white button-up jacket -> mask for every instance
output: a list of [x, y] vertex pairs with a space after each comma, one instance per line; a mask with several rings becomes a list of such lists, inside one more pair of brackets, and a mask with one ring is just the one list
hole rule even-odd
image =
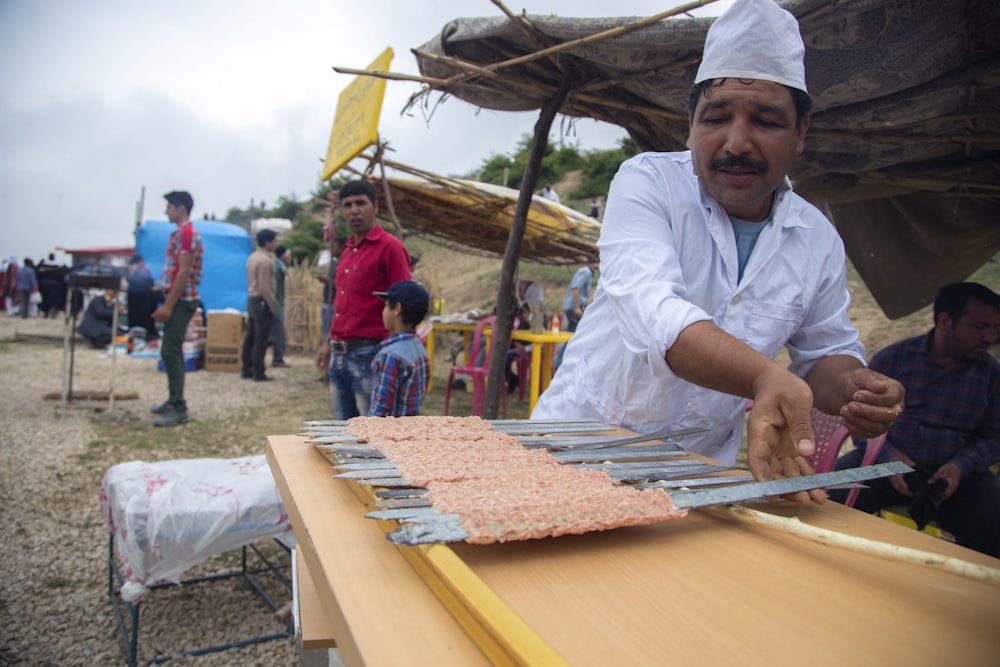
[[787, 178], [778, 190], [770, 222], [763, 228], [739, 283], [736, 244], [728, 214], [700, 187], [688, 153], [643, 153], [623, 163], [611, 186], [599, 244], [602, 274], [595, 297], [567, 348], [562, 365], [531, 416], [537, 419], [596, 419], [644, 433], [691, 427], [707, 428], [708, 432], [684, 439], [682, 446], [729, 464], [735, 462], [742, 440], [745, 399], [703, 388], [674, 376], [664, 357], [683, 329], [705, 319], [772, 359], [784, 345], [788, 347], [792, 372], [803, 377], [817, 360], [829, 355], [853, 355], [864, 363], [866, 353], [848, 316], [849, 300], [843, 244], [831, 222], [794, 192]]

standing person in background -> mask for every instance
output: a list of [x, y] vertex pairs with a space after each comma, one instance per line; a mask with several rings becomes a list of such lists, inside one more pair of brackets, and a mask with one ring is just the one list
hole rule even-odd
[[384, 291], [397, 282], [411, 279], [409, 254], [402, 241], [385, 231], [375, 220], [378, 210], [375, 187], [368, 181], [357, 180], [344, 183], [338, 194], [342, 214], [350, 227], [352, 235], [348, 240], [337, 269], [334, 308], [329, 338], [325, 340], [316, 355], [316, 368], [329, 370], [331, 410], [334, 419], [345, 419], [368, 414], [372, 387], [371, 364], [379, 348], [378, 343], [389, 336], [382, 319], [383, 301], [372, 292]]
[[323, 303], [321, 315], [322, 327], [324, 334], [329, 331], [334, 311], [334, 299], [336, 292], [336, 273], [343, 250], [346, 245], [347, 238], [342, 236], [334, 236], [330, 242], [330, 258], [326, 275], [317, 277], [323, 285]]
[[584, 310], [589, 302], [595, 271], [595, 265], [588, 263], [576, 271], [568, 287], [564, 300], [563, 308], [567, 319], [566, 331], [575, 332]]
[[161, 280], [164, 297], [164, 303], [154, 311], [152, 317], [155, 322], [164, 323], [160, 348], [160, 353], [167, 377], [169, 396], [166, 402], [151, 410], [160, 417], [154, 421], [154, 426], [169, 427], [188, 421], [187, 405], [184, 396], [185, 371], [183, 353], [183, 343], [189, 322], [200, 303], [198, 288], [201, 281], [204, 249], [200, 234], [195, 230], [190, 218], [193, 202], [192, 196], [187, 191], [173, 191], [163, 195], [167, 202], [166, 213], [168, 220], [178, 226], [168, 240]]
[[4, 259], [0, 265], [0, 308], [6, 309], [6, 300], [8, 281], [7, 271], [8, 273], [9, 260]]
[[41, 297], [40, 311], [47, 320], [50, 316], [55, 316], [62, 301], [59, 295], [65, 293], [66, 288], [62, 270], [55, 263], [55, 255], [50, 253], [46, 261], [40, 261], [36, 269], [39, 290]]
[[541, 193], [542, 197], [560, 204], [560, 198], [557, 192], [553, 189], [551, 181], [544, 186], [544, 187]]
[[600, 205], [597, 197], [595, 196], [591, 198], [591, 207], [589, 212], [589, 216], [595, 219], [599, 219], [600, 215]]
[[[684, 447], [732, 466], [740, 452], [747, 398], [755, 400], [747, 422], [747, 462], [759, 481], [812, 473], [805, 457], [816, 451], [810, 408], [841, 417], [852, 434], [872, 438], [888, 430], [902, 411], [904, 392], [900, 383], [865, 367], [865, 349], [850, 319], [843, 241], [822, 213], [793, 192], [787, 173], [804, 149], [811, 103], [806, 87], [804, 47], [796, 17], [771, 0], [735, 0], [708, 30], [703, 57], [688, 98], [690, 132], [687, 152], [640, 154], [623, 162], [611, 184], [599, 241], [601, 280], [594, 299], [567, 346], [563, 364], [532, 413], [532, 419], [594, 419], [647, 434], [679, 428], [704, 428], [703, 432], [684, 439]], [[825, 491], [816, 489], [789, 497], [799, 503], [826, 502]], [[792, 361], [787, 370], [772, 360], [784, 345]]]
[[13, 316], [16, 311], [15, 307], [17, 300], [17, 276], [19, 268], [18, 259], [16, 254], [11, 254], [4, 268], [5, 284], [2, 294], [5, 310], [9, 316]]
[[275, 291], [275, 261], [272, 252], [277, 244], [277, 233], [270, 229], [263, 229], [257, 232], [257, 248], [248, 258], [246, 264], [248, 291], [247, 313], [248, 317], [247, 328], [243, 341], [241, 378], [257, 381], [268, 381], [273, 379], [265, 374], [265, 354], [278, 306]]
[[[564, 300], [563, 308], [567, 319], [566, 331], [575, 332], [584, 310], [589, 302], [591, 289], [594, 277], [595, 268], [594, 264], [586, 264], [577, 270], [570, 282]], [[556, 368], [561, 364], [566, 344], [560, 346], [555, 361]]]
[[285, 246], [279, 245], [275, 250], [274, 270], [275, 280], [275, 293], [277, 304], [274, 321], [271, 332], [271, 341], [273, 345], [272, 367], [279, 368], [286, 368], [290, 365], [285, 361], [285, 355], [287, 344], [287, 333], [284, 325], [285, 303], [285, 282], [286, 270], [291, 260], [292, 255], [290, 250]]
[[126, 298], [129, 327], [142, 327], [145, 331], [145, 339], [148, 343], [158, 339], [158, 333], [152, 315], [156, 308], [158, 297], [150, 271], [146, 266], [142, 255], [137, 254], [130, 258], [127, 293]]
[[31, 295], [34, 293], [38, 286], [33, 260], [29, 258], [25, 258], [23, 267], [18, 271], [16, 279], [16, 286], [18, 298], [20, 305], [20, 317], [25, 320], [29, 317], [31, 309]]

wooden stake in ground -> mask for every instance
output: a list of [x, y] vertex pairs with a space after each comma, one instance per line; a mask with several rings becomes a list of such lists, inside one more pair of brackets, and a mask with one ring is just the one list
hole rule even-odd
[[572, 74], [566, 74], [561, 81], [559, 87], [542, 108], [535, 130], [524, 174], [503, 260], [496, 302], [497, 318], [494, 326], [493, 339], [494, 343], [490, 359], [484, 403], [483, 418], [496, 420], [500, 403], [507, 349], [513, 327], [513, 316], [515, 305], [512, 301], [514, 293], [514, 281], [529, 210], [552, 123], [556, 114], [565, 101], [572, 86]]

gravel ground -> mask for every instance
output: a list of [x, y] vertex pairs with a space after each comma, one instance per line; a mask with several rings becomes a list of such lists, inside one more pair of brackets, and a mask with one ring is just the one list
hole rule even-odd
[[[305, 416], [325, 417], [326, 388], [306, 357], [290, 357], [294, 368], [271, 371], [278, 379], [268, 384], [241, 382], [235, 374], [190, 372], [186, 392], [193, 421], [173, 429], [151, 429], [149, 409], [166, 399], [166, 380], [153, 359], [117, 359], [115, 392], [137, 392], [139, 400], [118, 400], [113, 414], [108, 414], [106, 401], [73, 401], [62, 419], [59, 400], [43, 400], [43, 394], [60, 391], [63, 363], [62, 320], [21, 320], [0, 314], [0, 373], [6, 390], [0, 413], [0, 665], [124, 665], [125, 657], [107, 594], [107, 534], [98, 499], [102, 475], [109, 466], [132, 459], [151, 461], [202, 456], [230, 458], [264, 452], [265, 435], [295, 432]], [[139, 653], [140, 661], [212, 643], [282, 630], [266, 606], [233, 581], [157, 590], [148, 595], [143, 606]], [[297, 665], [298, 651], [294, 639], [288, 638], [205, 656], [186, 658], [173, 663], [205, 665]], [[74, 390], [107, 390], [112, 361], [78, 342], [75, 357]], [[184, 576], [225, 567], [229, 561], [220, 556]], [[274, 588], [279, 603], [291, 598], [285, 589]], [[25, 343], [26, 333], [44, 340]]]

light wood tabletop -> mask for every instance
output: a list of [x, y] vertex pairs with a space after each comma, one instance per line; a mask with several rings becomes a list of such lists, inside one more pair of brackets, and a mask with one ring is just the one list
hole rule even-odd
[[[896, 563], [813, 543], [766, 528], [748, 526], [711, 511], [697, 510], [680, 520], [585, 535], [485, 546], [454, 544], [449, 548], [504, 605], [569, 665], [759, 665], [767, 667], [797, 663], [816, 665], [1000, 665], [1000, 588], [915, 565]], [[375, 521], [362, 517], [366, 510], [345, 481], [331, 479], [330, 464], [300, 436], [270, 436], [267, 456], [325, 613], [347, 665], [484, 665], [488, 660]], [[996, 568], [1000, 561], [837, 504], [807, 507], [772, 502], [761, 509], [837, 531], [957, 557]]]

